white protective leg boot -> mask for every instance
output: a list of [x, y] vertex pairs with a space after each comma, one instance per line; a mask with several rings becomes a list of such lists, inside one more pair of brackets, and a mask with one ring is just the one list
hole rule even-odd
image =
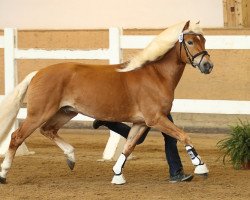
[[191, 159], [192, 163], [195, 167], [194, 173], [200, 175], [205, 175], [205, 176], [207, 175], [209, 171], [206, 165], [202, 160], [201, 158], [196, 151], [193, 146], [187, 145], [185, 147], [187, 152], [189, 155]]
[[126, 183], [126, 181], [122, 173], [122, 169], [125, 163], [127, 158], [126, 157], [123, 153], [119, 156], [119, 157], [116, 163], [113, 168], [114, 174], [114, 176], [111, 182], [112, 184], [121, 185]]

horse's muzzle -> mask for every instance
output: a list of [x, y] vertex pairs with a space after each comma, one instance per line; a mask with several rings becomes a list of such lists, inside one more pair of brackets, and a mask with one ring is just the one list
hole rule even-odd
[[213, 68], [213, 63], [212, 63], [208, 61], [201, 63], [201, 66], [199, 67], [201, 72], [205, 74], [210, 74]]

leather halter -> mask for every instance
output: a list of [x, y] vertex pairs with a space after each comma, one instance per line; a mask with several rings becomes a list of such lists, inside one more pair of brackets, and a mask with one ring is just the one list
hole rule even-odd
[[[198, 36], [203, 37], [203, 35], [190, 32], [188, 33], [183, 33], [179, 36], [180, 48], [180, 55], [181, 57], [182, 44], [185, 50], [186, 55], [191, 65], [195, 68], [196, 66], [200, 67], [200, 64], [204, 56], [208, 55], [209, 56], [210, 56], [206, 50], [204, 50], [195, 54], [196, 55], [192, 55], [187, 46], [185, 42], [185, 35], [194, 35]], [[199, 56], [202, 55], [200, 60], [198, 64], [196, 64], [194, 63], [194, 59]]]

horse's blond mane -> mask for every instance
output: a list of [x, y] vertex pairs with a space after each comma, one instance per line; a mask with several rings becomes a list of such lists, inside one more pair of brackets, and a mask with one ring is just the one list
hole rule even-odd
[[[179, 36], [182, 32], [185, 26], [188, 22], [181, 22], [181, 23], [168, 27], [167, 29], [162, 32], [156, 37], [153, 40], [145, 49], [140, 52], [133, 58], [128, 63], [123, 69], [119, 69], [118, 71], [123, 72], [131, 71], [141, 67], [147, 62], [150, 61], [154, 61], [158, 58], [166, 53], [174, 46], [177, 41]], [[191, 31], [197, 33], [202, 33], [202, 30], [198, 23], [194, 23], [190, 22], [189, 25], [188, 29], [183, 32], [187, 32]]]

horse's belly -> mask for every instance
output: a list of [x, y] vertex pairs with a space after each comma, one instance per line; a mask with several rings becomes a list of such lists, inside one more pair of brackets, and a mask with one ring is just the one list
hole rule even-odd
[[83, 97], [84, 95], [80, 98], [70, 99], [62, 101], [60, 107], [68, 106], [72, 107], [73, 110], [84, 115], [97, 119], [110, 121], [114, 121], [129, 122], [136, 118], [137, 118], [134, 106], [127, 102], [121, 102], [109, 99], [110, 100], [106, 100], [102, 98], [92, 98], [89, 96]]
[[78, 109], [80, 113], [90, 116], [94, 118], [99, 119], [110, 121], [130, 121], [130, 119], [133, 115], [130, 110], [131, 109], [124, 106], [114, 105], [113, 105], [106, 102], [101, 102], [103, 103], [97, 104], [85, 105], [81, 104], [77, 106], [77, 111]]

